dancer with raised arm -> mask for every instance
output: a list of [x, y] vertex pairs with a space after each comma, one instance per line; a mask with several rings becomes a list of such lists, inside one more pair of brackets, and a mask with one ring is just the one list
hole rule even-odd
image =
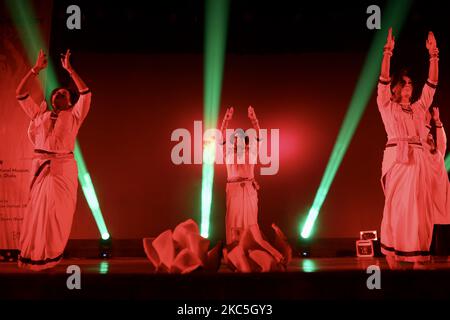
[[[448, 175], [445, 165], [444, 156], [445, 158], [447, 139], [443, 124], [440, 119], [439, 107], [432, 107], [432, 125], [429, 125], [430, 131], [428, 135], [427, 143], [425, 145], [429, 159], [427, 168], [430, 181], [430, 195], [433, 208], [433, 221], [434, 225], [450, 225], [450, 191]], [[435, 131], [435, 135], [431, 134]], [[432, 130], [433, 126], [435, 130]]]
[[[229, 122], [232, 118], [234, 110], [232, 107], [227, 109], [222, 125], [221, 131], [224, 138], [232, 141], [226, 141], [225, 147], [227, 175], [227, 184], [226, 188], [227, 198], [226, 229], [226, 239], [227, 243], [238, 241], [243, 230], [258, 223], [258, 198], [257, 191], [259, 187], [254, 178], [254, 171], [255, 163], [251, 163], [248, 158], [250, 152], [255, 153], [255, 148], [250, 149], [250, 137], [246, 135], [243, 129], [237, 129], [230, 137], [226, 137], [226, 131]], [[249, 106], [248, 113], [255, 130], [259, 133], [259, 125], [256, 116], [252, 107]]]
[[18, 102], [31, 121], [28, 132], [29, 138], [35, 149], [31, 172], [30, 197], [22, 226], [20, 241], [20, 247], [19, 266], [33, 270], [40, 270], [50, 268], [60, 262], [69, 237], [76, 204], [78, 183], [77, 176], [77, 165], [73, 154], [77, 133], [90, 108], [91, 96], [90, 90], [72, 67], [70, 61], [71, 53], [68, 49], [61, 59], [62, 67], [67, 71], [76, 85], [80, 95], [78, 100], [73, 106], [70, 93], [66, 88], [57, 88], [53, 90], [50, 100], [53, 111], [48, 110], [46, 101], [38, 104], [34, 101], [28, 92], [30, 85], [47, 65], [46, 55], [40, 50], [36, 63], [21, 81], [16, 91]]
[[257, 159], [257, 145], [260, 139], [260, 126], [253, 107], [248, 106], [248, 117], [252, 124], [253, 129], [246, 132], [242, 129], [234, 130], [232, 134], [227, 134], [227, 129], [234, 112], [233, 107], [227, 109], [223, 120], [221, 129], [225, 151], [227, 174], [226, 197], [226, 238], [227, 248], [225, 252], [226, 259], [239, 271], [245, 272], [256, 271], [251, 265], [258, 265], [258, 270], [267, 271], [279, 270], [288, 263], [291, 257], [291, 250], [284, 235], [276, 225], [271, 225], [275, 233], [277, 248], [273, 246], [265, 239], [258, 225], [258, 193], [259, 187], [254, 177], [254, 170]]
[[398, 266], [399, 261], [419, 263], [429, 261], [430, 257], [429, 251], [432, 237], [433, 224], [432, 207], [430, 200], [430, 187], [426, 169], [429, 164], [424, 145], [428, 139], [427, 116], [428, 110], [431, 105], [438, 81], [438, 50], [433, 32], [429, 32], [426, 44], [429, 55], [429, 69], [428, 78], [417, 101], [412, 101], [413, 91], [413, 83], [407, 72], [402, 72], [391, 80], [390, 71], [390, 60], [394, 50], [395, 40], [390, 28], [384, 50], [377, 95], [377, 105], [383, 121], [388, 140], [385, 148], [382, 166], [382, 185], [385, 196], [384, 212], [381, 227], [381, 243], [382, 251], [387, 257], [389, 264]]

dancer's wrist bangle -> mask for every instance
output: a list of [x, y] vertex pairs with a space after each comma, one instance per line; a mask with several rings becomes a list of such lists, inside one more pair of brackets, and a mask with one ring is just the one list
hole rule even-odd
[[386, 85], [390, 84], [391, 80], [391, 78], [385, 78], [381, 76], [379, 78], [379, 83], [384, 84], [382, 85]]
[[384, 49], [383, 51], [383, 55], [386, 55], [390, 57], [393, 55], [392, 51], [388, 49]]
[[433, 57], [439, 57], [439, 51], [436, 47], [436, 49], [429, 51], [429, 54], [430, 58]]
[[33, 67], [32, 69], [31, 67], [31, 71], [33, 75], [37, 76], [39, 73], [40, 72], [36, 71], [37, 70]]
[[431, 81], [430, 79], [427, 79], [426, 82], [427, 85], [434, 89], [436, 89], [438, 85], [438, 82]]
[[21, 95], [16, 96], [17, 100], [26, 100], [24, 99], [28, 98], [29, 94], [30, 93], [26, 92]]

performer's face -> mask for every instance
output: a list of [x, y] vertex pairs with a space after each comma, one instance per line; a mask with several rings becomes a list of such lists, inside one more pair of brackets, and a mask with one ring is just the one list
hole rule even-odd
[[63, 88], [62, 88], [58, 90], [52, 95], [52, 103], [53, 107], [57, 110], [64, 110], [69, 108], [70, 106], [70, 94], [68, 90]]
[[396, 100], [405, 99], [410, 99], [412, 95], [413, 90], [413, 86], [412, 81], [408, 76], [403, 76], [401, 80], [396, 84], [393, 90], [396, 98]]
[[242, 150], [248, 149], [249, 145], [249, 138], [247, 137], [241, 137], [236, 135], [234, 141], [234, 149], [236, 152], [239, 148], [239, 151], [244, 151]]

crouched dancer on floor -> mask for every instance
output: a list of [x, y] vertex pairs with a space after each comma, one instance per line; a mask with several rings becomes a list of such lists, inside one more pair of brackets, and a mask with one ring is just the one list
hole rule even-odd
[[226, 198], [226, 240], [227, 248], [232, 248], [225, 251], [226, 259], [239, 271], [248, 272], [257, 270], [264, 271], [278, 270], [280, 264], [286, 264], [292, 255], [285, 237], [276, 225], [272, 225], [276, 238], [276, 248], [268, 242], [262, 234], [258, 225], [258, 194], [259, 186], [254, 177], [254, 170], [257, 159], [257, 146], [260, 139], [259, 133], [260, 131], [259, 122], [251, 105], [248, 109], [248, 116], [252, 123], [255, 135], [245, 133], [243, 129], [237, 129], [231, 134], [227, 133], [228, 124], [232, 118], [234, 110], [232, 107], [227, 109], [221, 128], [222, 133], [227, 173]]

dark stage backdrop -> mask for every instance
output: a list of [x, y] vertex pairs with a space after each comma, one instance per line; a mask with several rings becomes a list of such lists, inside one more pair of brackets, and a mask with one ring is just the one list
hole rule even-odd
[[[79, 134], [79, 139], [99, 197], [106, 221], [113, 236], [119, 238], [132, 238], [154, 235], [190, 217], [200, 219], [199, 207], [201, 172], [201, 165], [175, 165], [171, 163], [170, 152], [175, 143], [170, 141], [171, 131], [177, 128], [193, 129], [193, 121], [202, 118], [202, 56], [189, 54], [171, 55], [74, 54], [74, 63], [93, 91], [92, 109]], [[260, 222], [267, 227], [274, 221], [291, 237], [297, 237], [298, 224], [312, 201], [327, 163], [364, 60], [364, 54], [322, 53], [318, 54], [274, 55], [228, 55], [225, 68], [221, 116], [226, 106], [235, 106], [236, 112], [231, 126], [247, 128], [246, 109], [249, 104], [253, 105], [264, 128], [280, 128], [280, 169], [277, 175], [257, 177], [262, 187], [260, 191]], [[386, 137], [373, 95], [324, 204], [317, 225], [317, 237], [357, 237], [362, 229], [378, 229], [382, 217], [383, 199], [380, 181], [382, 153]], [[216, 164], [214, 192], [214, 210], [212, 214], [213, 236], [222, 237], [225, 208], [225, 167]], [[83, 196], [79, 193], [78, 208], [72, 234], [72, 238], [89, 238], [96, 235], [96, 229]], [[446, 105], [442, 104], [443, 116], [447, 116]]]
[[[93, 91], [91, 110], [79, 133], [79, 142], [97, 192], [106, 223], [113, 238], [137, 238], [155, 235], [189, 218], [200, 220], [201, 165], [173, 165], [169, 156], [175, 143], [170, 141], [171, 132], [177, 128], [193, 129], [193, 121], [203, 119], [203, 1], [169, 1], [151, 2], [129, 1], [119, 8], [106, 1], [57, 1], [54, 6], [51, 41], [51, 56], [55, 58], [68, 47], [72, 49], [73, 65]], [[273, 176], [256, 176], [261, 186], [259, 197], [259, 220], [265, 231], [274, 221], [292, 238], [297, 238], [299, 222], [304, 217], [313, 201], [355, 87], [374, 33], [365, 27], [367, 2], [349, 5], [337, 4], [306, 4], [300, 1], [288, 2], [232, 1], [219, 122], [227, 106], [235, 106], [235, 117], [230, 126], [248, 128], [250, 124], [245, 115], [248, 105], [253, 105], [263, 128], [280, 128], [280, 166], [278, 174]], [[373, 94], [319, 215], [315, 236], [321, 238], [358, 237], [360, 230], [379, 229], [384, 202], [380, 181], [382, 155], [386, 137]], [[448, 37], [446, 12], [430, 2], [427, 6], [414, 6], [396, 46], [393, 68], [409, 63], [419, 72], [418, 85], [425, 81], [428, 61], [425, 46], [426, 33], [430, 29], [435, 30], [441, 52], [440, 86], [436, 97], [444, 123], [450, 124], [450, 107], [448, 67]], [[225, 167], [217, 165], [215, 174], [211, 238], [224, 238], [225, 194]], [[99, 234], [80, 188], [71, 238], [97, 238]], [[82, 31], [65, 30], [66, 6], [79, 3], [83, 13]], [[68, 80], [64, 72], [59, 72], [61, 83]]]

